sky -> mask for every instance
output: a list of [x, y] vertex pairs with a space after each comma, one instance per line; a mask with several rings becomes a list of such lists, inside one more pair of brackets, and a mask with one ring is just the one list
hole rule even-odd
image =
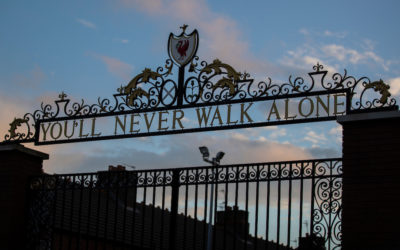
[[[167, 41], [170, 33], [179, 34], [181, 24], [188, 24], [188, 33], [197, 28], [200, 38], [198, 54], [200, 59], [210, 62], [216, 58], [233, 66], [239, 71], [249, 72], [256, 79], [270, 78], [278, 82], [286, 81], [290, 75], [305, 75], [318, 62], [332, 73], [347, 70], [348, 74], [357, 77], [368, 76], [373, 80], [382, 79], [390, 85], [392, 94], [397, 100], [400, 94], [400, 48], [398, 44], [400, 36], [398, 11], [400, 3], [394, 0], [372, 1], [235, 1], [154, 0], [38, 1], [16, 1], [6, 0], [0, 3], [0, 136], [5, 135], [13, 118], [40, 108], [40, 102], [52, 104], [63, 90], [73, 100], [84, 99], [86, 103], [95, 103], [98, 97], [110, 98], [121, 85], [125, 85], [146, 67], [154, 69], [164, 65], [167, 58]], [[50, 159], [44, 162], [44, 170], [49, 173], [93, 172], [107, 169], [108, 165], [127, 165], [140, 169], [199, 166], [204, 165], [198, 147], [204, 145], [209, 147], [212, 155], [222, 150], [226, 153], [221, 164], [294, 160], [333, 157], [341, 157], [341, 126], [334, 121], [314, 123], [175, 135], [44, 146], [24, 145], [50, 154]]]

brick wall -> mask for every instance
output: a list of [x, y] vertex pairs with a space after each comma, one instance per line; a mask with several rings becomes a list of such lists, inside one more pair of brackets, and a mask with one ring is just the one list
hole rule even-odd
[[396, 111], [386, 112], [350, 115], [337, 119], [343, 126], [343, 205], [342, 219], [343, 249], [400, 249], [400, 130], [400, 114]]
[[0, 146], [0, 232], [0, 248], [5, 250], [12, 249], [25, 249], [24, 245], [25, 235], [25, 225], [26, 205], [27, 201], [26, 192], [27, 181], [29, 176], [42, 173], [42, 165], [43, 159], [48, 159], [48, 155], [37, 151], [26, 148], [21, 145], [7, 145], [5, 146]]

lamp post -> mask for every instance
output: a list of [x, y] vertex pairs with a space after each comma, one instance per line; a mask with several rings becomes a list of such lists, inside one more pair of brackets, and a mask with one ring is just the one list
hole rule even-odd
[[[225, 153], [221, 151], [217, 153], [217, 154], [211, 161], [209, 158], [210, 154], [208, 148], [204, 146], [200, 146], [199, 149], [202, 155], [205, 162], [213, 164], [212, 165], [212, 173], [214, 173], [214, 171], [215, 167], [219, 166], [220, 162], [220, 161], [223, 157]], [[214, 181], [212, 181], [211, 186], [210, 204], [209, 213], [208, 235], [207, 240], [207, 250], [211, 250], [212, 234], [212, 223], [214, 199]]]

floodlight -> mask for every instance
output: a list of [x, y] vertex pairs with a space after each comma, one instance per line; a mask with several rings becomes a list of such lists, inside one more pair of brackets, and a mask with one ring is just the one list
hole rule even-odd
[[199, 147], [199, 149], [203, 157], [204, 158], [208, 158], [209, 156], [209, 151], [207, 147], [206, 146], [203, 146]]
[[220, 162], [220, 161], [223, 157], [225, 153], [221, 151], [217, 153], [216, 157], [216, 161], [219, 162]]
[[[225, 153], [221, 151], [217, 153], [217, 155], [212, 160], [208, 159], [209, 155], [209, 151], [207, 147], [202, 145], [199, 149], [203, 157], [203, 160], [208, 163], [211, 163], [213, 167], [212, 170], [213, 173], [215, 168], [219, 166], [219, 163], [225, 154]], [[210, 211], [209, 216], [208, 233], [207, 246], [207, 250], [211, 249], [212, 233], [212, 229], [211, 222], [212, 222], [214, 207], [213, 209], [214, 197], [213, 199], [214, 193], [214, 182], [211, 182], [211, 187], [210, 204], [210, 208], [209, 206]]]

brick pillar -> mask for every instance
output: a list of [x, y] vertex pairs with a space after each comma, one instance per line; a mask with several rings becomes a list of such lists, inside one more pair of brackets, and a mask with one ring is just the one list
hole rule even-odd
[[47, 154], [27, 148], [19, 144], [12, 145], [1, 145], [0, 148], [0, 249], [25, 249], [25, 238], [26, 234], [25, 229], [25, 218], [27, 210], [27, 199], [26, 190], [28, 178], [32, 175], [35, 175], [43, 173], [42, 164], [43, 160], [50, 158]]
[[343, 249], [347, 250], [364, 249], [400, 249], [400, 112], [396, 111], [380, 112], [348, 115], [338, 118], [338, 122], [343, 125], [343, 172], [342, 223]]

